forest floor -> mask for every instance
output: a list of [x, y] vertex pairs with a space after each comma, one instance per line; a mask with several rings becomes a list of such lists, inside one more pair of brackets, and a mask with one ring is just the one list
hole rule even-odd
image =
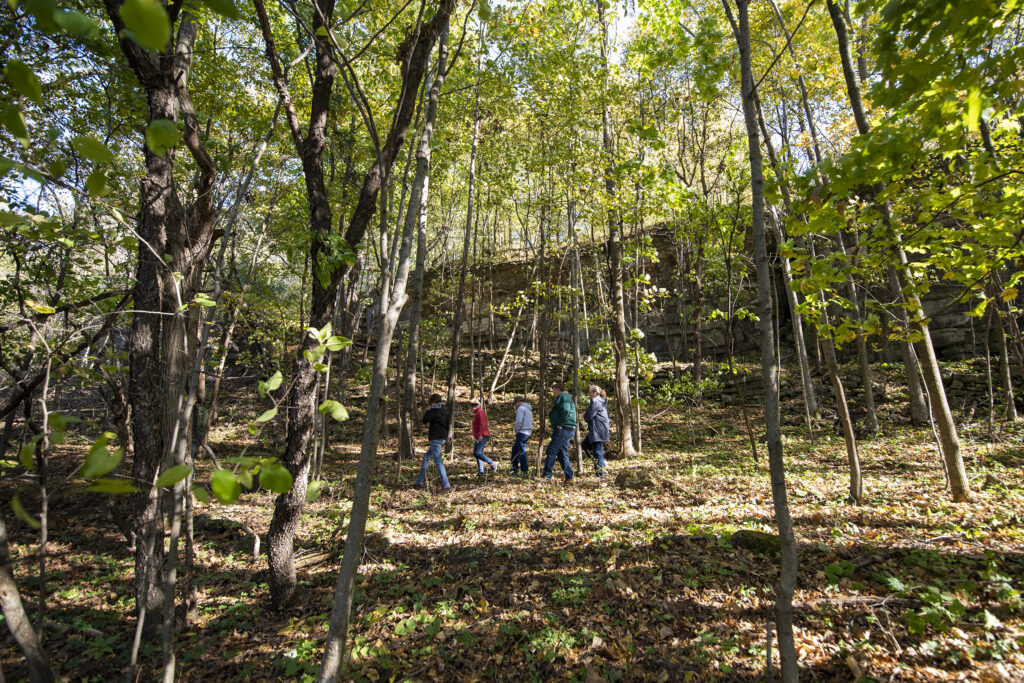
[[[764, 680], [776, 555], [733, 546], [730, 536], [739, 529], [773, 530], [773, 511], [764, 451], [754, 460], [737, 410], [709, 406], [701, 408], [653, 407], [643, 433], [644, 455], [635, 461], [609, 460], [610, 478], [599, 481], [588, 464], [574, 486], [515, 478], [508, 467], [510, 406], [492, 408], [489, 454], [502, 464], [497, 474], [478, 480], [467, 436], [459, 437], [455, 459], [445, 458], [454, 489], [442, 495], [434, 469], [425, 492], [411, 487], [420, 462], [403, 462], [399, 480], [393, 439], [380, 449], [367, 541], [352, 620], [350, 677], [356, 680], [652, 680], [657, 681]], [[800, 576], [795, 600], [797, 649], [804, 681], [1023, 681], [1024, 669], [1024, 426], [1004, 427], [994, 444], [981, 439], [981, 424], [963, 428], [964, 452], [978, 499], [974, 504], [951, 503], [931, 432], [902, 426], [861, 441], [866, 504], [848, 505], [843, 439], [829, 429], [812, 441], [799, 425], [784, 428], [789, 498], [799, 545]], [[326, 632], [357, 458], [362, 412], [358, 403], [336, 433], [324, 463], [329, 492], [309, 507], [297, 540], [301, 597], [297, 606], [277, 613], [269, 605], [264, 556], [254, 559], [247, 528], [265, 534], [275, 498], [266, 492], [245, 493], [235, 506], [196, 505], [198, 615], [178, 631], [181, 680], [300, 680], [316, 673]], [[107, 681], [125, 672], [133, 632], [132, 555], [113, 523], [108, 496], [76, 492], [52, 504], [48, 568], [47, 643], [55, 666], [71, 680]], [[20, 590], [30, 609], [36, 605], [38, 537], [6, 511]], [[250, 437], [243, 427], [214, 431], [211, 444], [220, 457], [237, 454]], [[4, 626], [0, 654], [8, 681], [25, 677], [24, 662]], [[158, 638], [142, 644], [143, 680], [155, 677], [161, 661]], [[227, 421], [242, 425], [262, 409], [239, 401]], [[71, 469], [82, 458], [82, 445], [58, 447]], [[283, 435], [270, 429], [256, 449], [273, 449]], [[530, 442], [531, 475], [536, 475], [536, 441]], [[621, 473], [649, 473], [651, 481], [637, 489], [638, 477]], [[465, 409], [459, 414], [458, 434], [468, 434]], [[199, 479], [208, 481], [210, 463], [202, 461]], [[0, 499], [7, 501], [13, 489], [5, 483]]]

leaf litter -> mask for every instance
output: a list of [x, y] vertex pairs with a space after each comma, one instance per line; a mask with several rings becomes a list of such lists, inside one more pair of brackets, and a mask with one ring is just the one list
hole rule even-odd
[[[753, 460], [747, 439], [725, 410], [707, 407], [665, 411], [644, 428], [644, 454], [636, 461], [609, 459], [610, 478], [598, 480], [588, 462], [573, 486], [514, 477], [506, 465], [495, 475], [478, 480], [468, 444], [446, 461], [454, 487], [447, 495], [437, 490], [436, 473], [426, 491], [410, 487], [420, 463], [404, 462], [397, 486], [393, 439], [382, 446], [349, 640], [348, 678], [355, 680], [527, 680], [630, 681], [764, 680], [768, 652], [778, 673], [777, 646], [769, 637], [778, 561], [773, 551], [738, 547], [729, 541], [737, 529], [773, 532], [773, 512], [765, 458]], [[902, 428], [861, 442], [867, 503], [847, 505], [842, 437], [820, 431], [813, 442], [797, 427], [786, 428], [787, 483], [799, 547], [800, 576], [795, 597], [796, 641], [804, 680], [1024, 681], [1024, 554], [1024, 452], [1021, 429], [1010, 425], [995, 445], [965, 438], [966, 460], [979, 497], [975, 504], [951, 504], [930, 433]], [[336, 578], [358, 451], [358, 424], [338, 426], [325, 460], [327, 495], [309, 506], [295, 544], [301, 595], [298, 605], [278, 612], [269, 605], [264, 556], [253, 558], [253, 534], [266, 535], [275, 496], [247, 492], [235, 506], [196, 505], [196, 612], [184, 621], [178, 642], [181, 680], [311, 679], [317, 671]], [[107, 497], [89, 494], [62, 500], [51, 517], [47, 641], [57, 669], [85, 680], [104, 680], [114, 667], [126, 665], [133, 629], [132, 554], [112, 523]], [[35, 595], [37, 536], [18, 522], [11, 525], [16, 578], [31, 612]], [[250, 437], [241, 429], [216, 434], [214, 448], [228, 455]], [[625, 471], [647, 472], [653, 485], [637, 490], [616, 486], [614, 476]], [[25, 665], [9, 638], [2, 651], [3, 668], [14, 680]], [[142, 645], [143, 676], [159, 671], [159, 642]], [[487, 452], [503, 465], [511, 444], [498, 428]], [[74, 468], [75, 446], [64, 446], [55, 458]], [[262, 436], [269, 455], [281, 435], [272, 429]], [[533, 476], [537, 453], [535, 439], [529, 445]]]

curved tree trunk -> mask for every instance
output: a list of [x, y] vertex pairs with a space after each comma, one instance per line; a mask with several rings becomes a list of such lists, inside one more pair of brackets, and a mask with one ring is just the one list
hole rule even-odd
[[[925, 384], [931, 400], [933, 417], [938, 435], [940, 449], [949, 480], [953, 499], [958, 502], [970, 501], [974, 499], [963, 463], [957, 431], [948, 403], [937, 359], [935, 355], [927, 320], [919, 298], [915, 293], [909, 296], [910, 319], [919, 336], [919, 340], [914, 343]], [[871, 131], [860, 95], [860, 86], [855, 73], [846, 27], [841, 9], [834, 0], [825, 0], [838, 39], [840, 55], [849, 98], [859, 133], [864, 136]], [[914, 280], [898, 233], [894, 233], [896, 258], [896, 287], [903, 291], [902, 285]], [[883, 219], [888, 226], [892, 226], [891, 214], [888, 202], [880, 202]], [[884, 192], [885, 188], [881, 183], [874, 188], [876, 196]]]
[[[430, 142], [439, 94], [445, 75], [444, 45], [446, 41], [450, 16], [456, 0], [443, 0], [433, 19], [420, 27], [410, 62], [410, 73], [414, 64], [420, 75], [406, 83], [407, 90], [415, 94], [434, 43], [440, 34], [441, 45], [438, 71], [430, 92], [424, 130], [417, 153], [417, 180], [414, 185], [401, 236], [401, 248], [396, 268], [395, 286], [392, 292], [382, 288], [380, 304], [380, 335], [378, 339], [352, 508], [341, 568], [336, 586], [327, 641], [318, 679], [321, 683], [336, 680], [340, 672], [344, 656], [356, 576], [360, 562], [376, 453], [380, 398], [383, 392], [394, 330], [407, 297], [406, 292], [413, 233], [421, 218], [421, 206], [425, 206], [422, 190], [426, 188], [430, 159]], [[407, 118], [402, 127], [410, 125]]]
[[12, 636], [25, 655], [32, 683], [48, 683], [56, 679], [49, 663], [48, 656], [24, 609], [13, 575], [7, 533], [4, 518], [0, 509], [0, 607], [6, 624]]

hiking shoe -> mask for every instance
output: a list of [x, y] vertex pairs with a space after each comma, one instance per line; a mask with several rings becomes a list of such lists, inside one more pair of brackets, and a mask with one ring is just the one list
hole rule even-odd
[[498, 468], [498, 464], [493, 462], [490, 466], [491, 472], [492, 474], [496, 473]]
[[568, 485], [572, 485], [575, 484], [575, 480], [574, 482], [575, 477], [570, 477], [566, 476], [564, 480], [564, 484]]

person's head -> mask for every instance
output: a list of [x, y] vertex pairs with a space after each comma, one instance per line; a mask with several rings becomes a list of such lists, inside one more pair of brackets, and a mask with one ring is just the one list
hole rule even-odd
[[564, 385], [561, 383], [555, 383], [551, 385], [551, 390], [553, 395], [557, 396], [561, 394], [564, 390]]
[[470, 401], [470, 405], [471, 409], [475, 410], [480, 407], [480, 402], [474, 399]]
[[516, 409], [525, 402], [525, 398], [521, 396], [519, 396], [514, 399], [514, 406]]
[[443, 401], [443, 399], [441, 395], [437, 393], [432, 393], [429, 398], [429, 404], [434, 405]]
[[595, 384], [591, 384], [588, 388], [588, 393], [592, 398], [598, 396], [602, 395], [603, 392], [601, 388]]

